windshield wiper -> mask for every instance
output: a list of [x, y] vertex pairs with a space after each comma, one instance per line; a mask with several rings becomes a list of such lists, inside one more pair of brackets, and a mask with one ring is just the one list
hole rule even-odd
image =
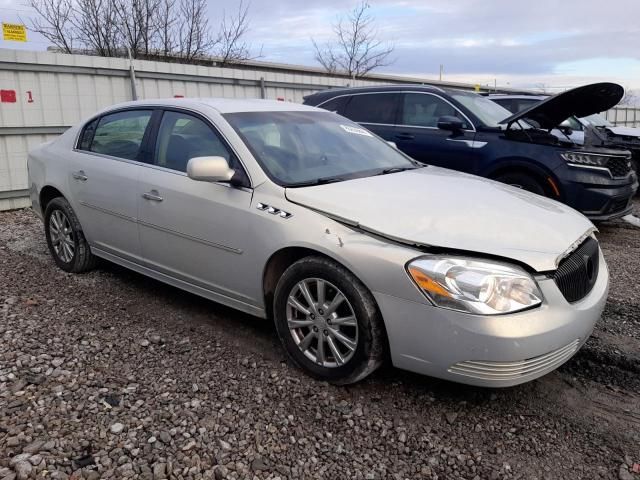
[[286, 185], [286, 187], [291, 188], [311, 186], [320, 185], [338, 182], [346, 180], [346, 178], [342, 177], [328, 177], [326, 178], [321, 178], [305, 182], [294, 183]]
[[410, 170], [421, 168], [425, 167], [424, 166], [414, 165], [415, 166], [399, 167], [392, 167], [384, 169], [375, 174], [378, 175], [383, 175], [387, 174], [400, 172]]

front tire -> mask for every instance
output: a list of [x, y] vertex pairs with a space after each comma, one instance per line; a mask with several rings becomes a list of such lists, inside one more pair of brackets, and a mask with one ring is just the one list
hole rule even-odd
[[285, 350], [293, 362], [314, 377], [337, 384], [350, 384], [365, 378], [382, 364], [386, 350], [386, 339], [382, 319], [371, 293], [353, 274], [337, 263], [323, 257], [306, 257], [293, 264], [284, 273], [277, 284], [274, 301], [274, 316], [277, 333]]
[[67, 200], [62, 197], [58, 197], [51, 200], [46, 207], [44, 218], [45, 234], [49, 250], [57, 266], [66, 272], [77, 273], [88, 271], [95, 266], [97, 259], [91, 252], [90, 247], [84, 236], [81, 226], [73, 210]]

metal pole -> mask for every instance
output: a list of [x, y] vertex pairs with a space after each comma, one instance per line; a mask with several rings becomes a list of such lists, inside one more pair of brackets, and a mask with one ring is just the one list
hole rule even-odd
[[266, 90], [264, 77], [261, 77], [260, 80], [260, 87], [261, 97], [262, 99], [266, 99]]
[[130, 62], [130, 76], [131, 90], [132, 100], [138, 100], [136, 85], [135, 72], [130, 49], [131, 48], [127, 47], [128, 55]]

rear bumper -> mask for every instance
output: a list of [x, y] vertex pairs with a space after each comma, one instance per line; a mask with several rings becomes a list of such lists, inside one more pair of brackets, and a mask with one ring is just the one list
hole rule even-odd
[[608, 272], [604, 259], [600, 252], [600, 274], [593, 289], [583, 300], [570, 304], [566, 301], [552, 279], [540, 277], [538, 282], [544, 297], [543, 305], [534, 309], [509, 315], [483, 316], [461, 313], [378, 293], [374, 294], [383, 315], [389, 339], [392, 362], [396, 367], [427, 375], [462, 383], [486, 387], [507, 387], [533, 380], [553, 370], [569, 359], [589, 337], [604, 308], [608, 291]]

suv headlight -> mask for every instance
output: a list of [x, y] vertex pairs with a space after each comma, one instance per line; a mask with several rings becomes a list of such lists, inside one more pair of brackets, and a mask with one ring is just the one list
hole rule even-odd
[[408, 263], [407, 270], [412, 279], [427, 297], [437, 306], [469, 313], [482, 314], [502, 314], [515, 312], [540, 305], [543, 297], [535, 280], [522, 268], [491, 261], [467, 259], [462, 257], [434, 256], [421, 257]]
[[610, 157], [597, 154], [593, 153], [573, 152], [564, 152], [560, 154], [562, 158], [566, 161], [571, 164], [589, 166], [594, 166], [604, 168], [606, 168]]

